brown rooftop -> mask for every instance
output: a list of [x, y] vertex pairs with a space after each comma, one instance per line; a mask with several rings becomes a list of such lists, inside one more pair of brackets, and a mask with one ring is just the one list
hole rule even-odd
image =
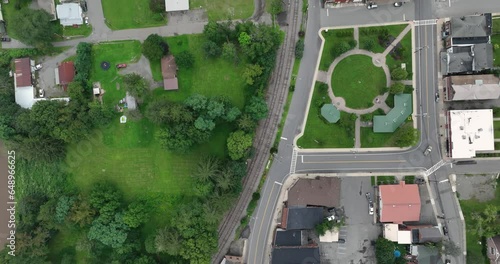
[[381, 209], [380, 214], [380, 222], [390, 222], [400, 224], [404, 222], [414, 222], [419, 221], [420, 217], [421, 205], [419, 190], [417, 184], [406, 184], [403, 180], [399, 184], [391, 185], [383, 185], [379, 186], [380, 204]]
[[23, 87], [32, 86], [31, 69], [30, 63], [30, 59], [28, 58], [18, 58], [20, 59], [15, 59], [15, 80], [16, 88], [19, 87]]
[[59, 79], [60, 84], [66, 92], [68, 84], [73, 81], [75, 75], [75, 71], [74, 64], [72, 61], [67, 61], [69, 62], [65, 62], [61, 63], [58, 67]]
[[177, 66], [175, 61], [175, 57], [172, 55], [167, 55], [161, 59], [161, 66], [164, 85], [164, 90], [177, 90], [178, 88], [177, 71]]
[[315, 179], [300, 179], [295, 184], [288, 192], [288, 206], [307, 206], [309, 205], [314, 206], [339, 207], [340, 203], [340, 179], [332, 177], [322, 177]]

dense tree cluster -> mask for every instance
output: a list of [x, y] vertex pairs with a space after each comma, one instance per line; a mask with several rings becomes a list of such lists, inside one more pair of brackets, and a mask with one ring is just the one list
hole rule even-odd
[[89, 79], [92, 66], [92, 45], [88, 43], [84, 42], [80, 42], [77, 47], [77, 53], [76, 58], [74, 63], [75, 67], [76, 74], [74, 80], [76, 82], [80, 82], [84, 86], [86, 86]]
[[146, 95], [149, 90], [149, 84], [145, 78], [140, 75], [136, 73], [131, 73], [123, 76], [123, 85], [125, 90], [130, 93], [130, 95], [138, 98], [142, 98]]
[[400, 94], [404, 92], [405, 86], [403, 83], [399, 82], [394, 82], [390, 87], [389, 91], [391, 95], [392, 94]]
[[51, 49], [52, 47], [51, 41], [53, 40], [55, 31], [51, 23], [51, 15], [44, 10], [40, 9], [21, 8], [21, 10], [14, 12], [12, 17], [9, 21], [12, 25], [11, 27], [14, 34], [18, 37], [20, 41], [28, 45], [34, 46], [39, 49], [46, 51]]
[[420, 135], [420, 131], [414, 128], [412, 124], [411, 123], [407, 123], [397, 129], [394, 135], [395, 139], [395, 142], [396, 146], [401, 147], [406, 147], [411, 146], [417, 143], [419, 139]]
[[142, 52], [146, 58], [147, 58], [151, 61], [159, 61], [163, 56], [167, 55], [169, 51], [169, 47], [167, 43], [162, 37], [157, 34], [152, 34], [147, 37], [142, 46]]

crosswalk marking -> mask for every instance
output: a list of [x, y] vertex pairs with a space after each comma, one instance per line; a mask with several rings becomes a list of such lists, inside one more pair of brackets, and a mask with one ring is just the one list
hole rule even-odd
[[413, 21], [415, 26], [420, 26], [433, 25], [437, 24], [437, 20], [435, 19], [429, 19], [427, 20], [415, 20]]

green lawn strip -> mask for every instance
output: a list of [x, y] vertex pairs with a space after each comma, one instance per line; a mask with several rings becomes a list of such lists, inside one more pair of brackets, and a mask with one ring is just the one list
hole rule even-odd
[[225, 0], [190, 0], [190, 9], [197, 9], [201, 8], [206, 10], [209, 20], [224, 20], [245, 19], [251, 17], [253, 13], [254, 9], [254, 1], [250, 0], [233, 0], [229, 1]]
[[[354, 146], [354, 131], [355, 121], [351, 120], [350, 125], [352, 133], [350, 133], [338, 123], [334, 124], [326, 123], [321, 116], [320, 109], [321, 106], [326, 103], [331, 103], [327, 93], [321, 93], [318, 88], [319, 83], [317, 81], [316, 83], [310, 107], [304, 134], [298, 141], [297, 143], [300, 148], [350, 148]], [[344, 112], [341, 112], [341, 116], [348, 114]]]
[[393, 184], [397, 181], [395, 176], [377, 176], [377, 185], [389, 184]]
[[493, 122], [494, 128], [494, 138], [499, 139], [500, 139], [500, 121], [495, 121]]
[[322, 35], [325, 39], [324, 47], [322, 52], [319, 70], [327, 71], [329, 67], [336, 57], [332, 51], [336, 43], [344, 41], [347, 42], [354, 40], [354, 29], [342, 29], [336, 30], [322, 31]]
[[500, 16], [494, 16], [492, 20], [492, 33], [495, 34], [500, 34]]
[[496, 188], [495, 194], [495, 198], [489, 201], [485, 202], [480, 202], [474, 199], [466, 200], [460, 200], [461, 208], [465, 219], [466, 225], [467, 259], [467, 263], [477, 263], [479, 264], [488, 263], [485, 253], [486, 249], [486, 244], [484, 238], [480, 237], [474, 232], [474, 228], [478, 223], [471, 218], [474, 213], [482, 213], [488, 204], [496, 205], [500, 205], [500, 188]]
[[373, 47], [369, 50], [375, 53], [382, 53], [386, 48], [379, 43], [378, 39], [379, 31], [383, 29], [387, 29], [389, 36], [394, 36], [392, 37], [397, 38], [400, 33], [406, 28], [407, 24], [397, 24], [399, 25], [379, 26], [369, 27], [365, 27], [359, 28], [359, 44], [361, 49], [364, 49], [364, 43], [370, 39], [374, 41]]
[[412, 78], [412, 35], [410, 30], [403, 38], [400, 43], [402, 45], [403, 49], [403, 55], [397, 60], [389, 53], [386, 57], [386, 63], [388, 66], [390, 70], [391, 70], [397, 67], [401, 67], [401, 64], [404, 63], [406, 64], [406, 69], [408, 73], [408, 80], [411, 80]]
[[386, 86], [386, 78], [383, 69], [373, 65], [371, 57], [363, 55], [353, 55], [347, 57], [338, 63], [333, 72], [331, 79], [332, 88], [335, 96], [344, 98], [348, 107], [358, 109], [368, 108], [373, 105], [372, 101]]
[[152, 12], [149, 7], [149, 0], [104, 0], [102, 4], [106, 24], [113, 30], [150, 27], [161, 26], [166, 25], [166, 18], [161, 14], [157, 14]]
[[63, 32], [63, 36], [68, 37], [76, 37], [76, 36], [80, 37], [84, 37], [89, 36], [92, 32], [92, 26], [90, 25], [82, 25], [78, 27], [63, 27], [62, 34]]
[[[242, 109], [244, 105], [245, 93], [243, 89], [245, 82], [241, 77], [244, 69], [244, 63], [236, 65], [221, 59], [207, 59], [203, 53], [202, 46], [205, 38], [201, 35], [183, 35], [166, 38], [170, 48], [170, 52], [175, 55], [184, 50], [188, 50], [195, 56], [195, 62], [192, 69], [179, 69], [178, 73], [179, 87], [179, 91], [165, 91], [157, 88], [154, 92], [154, 97], [164, 97], [174, 101], [182, 101], [194, 93], [198, 93], [208, 96], [214, 96], [219, 95], [227, 97], [236, 106]], [[153, 74], [161, 75], [160, 62], [151, 65]]]
[[371, 176], [371, 185], [374, 186], [376, 185], [376, 176]]
[[491, 36], [491, 40], [493, 44], [494, 56], [494, 66], [499, 67], [500, 65], [500, 33]]
[[280, 122], [278, 126], [278, 130], [276, 136], [273, 146], [275, 148], [277, 148], [279, 143], [280, 142], [283, 129], [286, 119], [291, 103], [292, 98], [293, 96], [293, 92], [289, 91], [287, 97], [284, 107], [284, 111], [281, 118]]
[[373, 128], [371, 127], [362, 127], [361, 130], [361, 147], [364, 148], [383, 147], [387, 147], [391, 146], [393, 141], [393, 137], [394, 133], [377, 133], [373, 132]]
[[495, 147], [494, 146], [495, 150], [500, 150], [500, 142], [495, 142], [494, 144], [496, 145], [494, 145]]
[[415, 182], [415, 176], [404, 176], [404, 180], [406, 184], [414, 184]]

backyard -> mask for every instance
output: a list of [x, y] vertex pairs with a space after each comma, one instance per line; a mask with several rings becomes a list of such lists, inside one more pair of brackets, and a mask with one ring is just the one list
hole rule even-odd
[[[180, 52], [188, 50], [194, 55], [195, 59], [194, 67], [190, 69], [180, 69], [178, 72], [179, 90], [171, 93], [167, 93], [161, 88], [154, 91], [154, 97], [163, 96], [174, 101], [181, 101], [185, 99], [190, 95], [194, 93], [198, 93], [209, 96], [212, 95], [223, 95], [229, 98], [238, 107], [242, 108], [244, 104], [245, 92], [242, 88], [245, 84], [243, 78], [241, 78], [244, 68], [244, 62], [237, 65], [221, 59], [207, 59], [202, 49], [204, 38], [202, 35], [183, 35], [165, 38], [169, 46], [170, 51], [174, 56]], [[162, 80], [160, 61], [150, 63], [154, 80]]]
[[113, 30], [150, 27], [166, 25], [166, 19], [164, 15], [152, 12], [149, 7], [149, 0], [104, 0], [106, 1], [101, 1], [105, 18], [105, 21], [109, 28]]
[[382, 68], [374, 66], [371, 57], [363, 55], [351, 55], [339, 62], [336, 66], [331, 77], [331, 81], [333, 92], [336, 97], [343, 97], [346, 102], [346, 106], [351, 108], [360, 109], [371, 107], [376, 96], [382, 93], [387, 85], [386, 82], [386, 77]]
[[350, 148], [354, 146], [354, 126], [355, 120], [343, 117], [349, 115], [346, 113], [341, 111], [341, 119], [339, 122], [332, 124], [326, 122], [321, 116], [320, 109], [323, 104], [327, 103], [331, 103], [327, 93], [327, 89], [321, 88], [320, 89], [321, 83], [316, 82], [307, 119], [306, 127], [302, 136], [297, 142], [299, 148]]
[[[322, 31], [322, 35], [325, 39], [323, 50], [321, 55], [321, 59], [319, 69], [323, 71], [327, 71], [331, 64], [342, 52], [337, 51], [339, 43], [348, 43], [354, 41], [354, 29], [340, 29], [338, 30]], [[355, 47], [349, 46], [349, 50]]]
[[254, 9], [254, 1], [250, 0], [230, 0], [232, 1], [224, 0], [190, 0], [190, 9], [196, 9], [201, 8], [206, 9], [209, 20], [226, 20], [245, 19], [251, 17], [253, 13]]
[[[226, 154], [226, 140], [233, 127], [221, 125], [216, 128], [209, 142], [196, 147], [188, 153], [183, 155], [166, 151], [155, 141], [155, 133], [159, 128], [145, 118], [135, 120], [131, 118], [124, 124], [120, 124], [117, 115], [107, 127], [97, 130], [86, 139], [69, 147], [66, 162], [71, 177], [70, 181], [85, 193], [89, 192], [93, 183], [100, 181], [110, 181], [122, 190], [127, 200], [135, 200], [139, 198], [146, 198], [155, 204], [155, 213], [142, 229], [145, 235], [152, 232], [159, 226], [163, 226], [169, 222], [169, 213], [184, 196], [190, 197], [193, 190], [193, 181], [191, 175], [201, 157], [211, 155], [223, 158]], [[100, 81], [105, 92], [103, 98], [104, 104], [113, 105], [125, 96], [125, 91], [117, 86], [122, 81], [114, 65], [118, 63], [129, 63], [137, 61], [142, 53], [139, 41], [123, 41], [121, 42], [102, 43], [93, 46], [93, 66], [91, 81]], [[227, 95], [227, 82], [224, 78], [211, 80], [209, 88], [201, 82], [193, 82], [195, 75], [204, 70], [207, 75], [214, 76], [223, 69], [225, 74], [233, 74], [229, 67], [214, 67], [219, 61], [215, 60], [208, 63], [197, 63], [191, 71], [186, 71], [180, 79], [180, 91], [175, 92], [158, 89], [150, 96], [146, 96], [143, 104], [147, 104], [151, 97], [165, 96], [174, 100], [181, 100], [191, 94], [199, 92], [208, 96]], [[70, 230], [63, 230], [51, 242], [51, 249], [54, 259], [67, 248], [72, 246], [79, 235]], [[244, 103], [243, 82], [230, 82], [233, 93], [228, 95], [229, 99], [241, 108]], [[101, 69], [100, 62], [106, 60], [113, 66], [106, 71]], [[81, 264], [86, 255], [77, 254]], [[187, 40], [183, 35], [176, 38]], [[186, 49], [191, 46], [184, 42]], [[196, 41], [190, 43], [194, 45]]]
[[493, 22], [493, 27], [492, 25], [493, 33], [492, 31], [491, 41], [493, 45], [494, 49], [494, 66], [499, 67], [500, 65], [500, 17], [494, 17]]
[[[477, 222], [471, 217], [475, 214], [479, 214], [483, 213], [488, 205], [500, 206], [500, 188], [496, 188], [495, 193], [494, 199], [484, 202], [479, 201], [474, 198], [467, 200], [460, 200], [461, 208], [465, 218], [466, 226], [467, 261], [469, 263], [485, 264], [490, 263], [486, 257], [486, 248], [483, 246], [486, 245], [485, 239], [477, 234], [474, 227], [477, 226]], [[496, 183], [498, 187], [498, 179]]]

